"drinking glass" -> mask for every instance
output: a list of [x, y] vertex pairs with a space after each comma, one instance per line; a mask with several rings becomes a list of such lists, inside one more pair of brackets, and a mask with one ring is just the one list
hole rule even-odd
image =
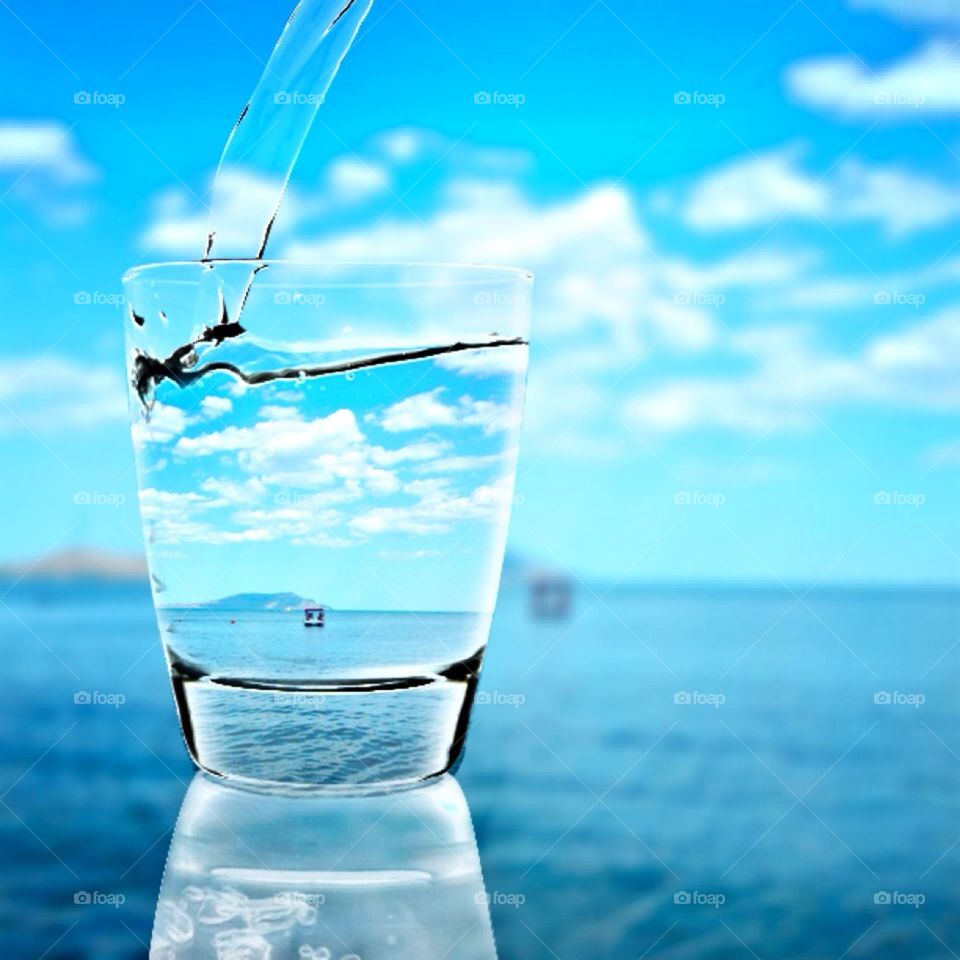
[[159, 264], [135, 268], [123, 278], [129, 311], [127, 354], [141, 511], [157, 617], [185, 741], [196, 763], [207, 772], [247, 781], [352, 787], [416, 782], [450, 769], [460, 755], [495, 603], [512, 500], [525, 377], [532, 277], [524, 271], [499, 267], [391, 264], [361, 265], [235, 260]]

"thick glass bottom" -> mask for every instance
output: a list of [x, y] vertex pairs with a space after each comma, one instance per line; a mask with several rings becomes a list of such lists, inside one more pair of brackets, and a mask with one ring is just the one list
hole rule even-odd
[[461, 755], [482, 656], [478, 655], [429, 675], [379, 680], [274, 681], [213, 677], [182, 663], [171, 664], [171, 675], [182, 728], [192, 757], [199, 767], [213, 775], [242, 781], [350, 789], [361, 787], [388, 788], [418, 782], [449, 771]]

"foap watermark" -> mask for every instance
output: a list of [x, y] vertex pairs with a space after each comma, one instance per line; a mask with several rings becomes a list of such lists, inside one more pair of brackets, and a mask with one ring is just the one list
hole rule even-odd
[[302, 92], [303, 91], [281, 91], [274, 94], [274, 104], [282, 106], [290, 105], [297, 106], [318, 106], [323, 104], [325, 98], [322, 94]]
[[326, 302], [326, 298], [324, 294], [320, 293], [304, 293], [300, 291], [279, 291], [274, 294], [273, 300], [275, 305], [282, 306], [286, 306], [290, 305], [312, 307], [317, 308], [323, 306]]
[[874, 893], [873, 900], [875, 905], [884, 906], [907, 906], [918, 909], [926, 903], [926, 896], [922, 893], [910, 893], [898, 891], [878, 891]]
[[314, 907], [322, 907], [326, 902], [326, 898], [324, 894], [320, 893], [305, 893], [301, 891], [283, 891], [275, 894], [273, 898], [274, 903], [281, 907], [290, 908], [296, 908], [301, 906]]
[[526, 98], [525, 94], [516, 92], [512, 93], [508, 93], [496, 91], [491, 92], [487, 91], [479, 91], [474, 94], [473, 100], [475, 105], [480, 106], [506, 106], [518, 109], [526, 103]]
[[674, 894], [673, 899], [674, 904], [680, 906], [707, 906], [718, 909], [726, 903], [726, 896], [722, 893], [715, 893], [696, 891], [679, 891]]
[[674, 94], [673, 101], [675, 105], [692, 106], [707, 106], [715, 108], [719, 108], [725, 104], [727, 99], [725, 94], [717, 92], [683, 91], [679, 91]]
[[474, 895], [474, 899], [476, 904], [488, 906], [507, 906], [518, 909], [526, 904], [526, 898], [524, 894], [520, 893], [508, 893], [497, 891], [490, 892], [484, 891]]
[[74, 93], [73, 98], [74, 105], [87, 106], [104, 106], [116, 108], [123, 106], [126, 102], [126, 98], [125, 94], [116, 92], [110, 93], [95, 91], [91, 92], [87, 91], [79, 91]]
[[280, 491], [273, 496], [274, 504], [281, 507], [314, 508], [324, 506], [329, 502], [330, 493], [306, 493], [294, 491]]
[[82, 306], [107, 306], [118, 308], [126, 304], [126, 297], [121, 293], [115, 292], [111, 293], [96, 291], [76, 291], [73, 296], [73, 301], [75, 305]]
[[482, 291], [474, 294], [473, 300], [475, 305], [482, 306], [496, 305], [499, 306], [518, 306], [523, 305], [526, 301], [524, 294], [512, 293], [505, 293], [501, 291]]
[[926, 294], [919, 292], [911, 292], [891, 291], [881, 290], [874, 293], [873, 301], [877, 305], [909, 306], [918, 309], [926, 303]]
[[116, 509], [122, 507], [126, 501], [125, 495], [120, 493], [110, 493], [99, 491], [76, 491], [73, 496], [73, 501], [76, 506], [108, 507]]
[[277, 691], [272, 694], [272, 702], [278, 706], [289, 706], [298, 708], [307, 707], [318, 709], [322, 708], [325, 703], [325, 698], [324, 694], [287, 691]]
[[126, 702], [126, 696], [121, 693], [108, 693], [97, 691], [78, 691], [74, 693], [73, 701], [75, 705], [90, 706], [108, 706], [117, 709], [123, 706]]
[[672, 698], [675, 705], [709, 706], [718, 709], [726, 703], [726, 696], [721, 693], [710, 693], [698, 691], [677, 691]]
[[726, 297], [724, 293], [695, 290], [685, 290], [676, 292], [674, 299], [675, 303], [679, 305], [702, 306], [717, 308], [726, 304]]
[[901, 91], [879, 91], [875, 93], [873, 100], [875, 104], [882, 106], [907, 107], [918, 109], [924, 105], [927, 101], [926, 96], [922, 94], [912, 93]]
[[674, 506], [690, 506], [719, 508], [726, 504], [726, 497], [723, 493], [696, 491], [676, 491], [673, 497]]
[[123, 906], [126, 900], [125, 894], [119, 893], [108, 893], [97, 891], [79, 891], [74, 893], [73, 898], [74, 904], [80, 906], [110, 906], [116, 908]]
[[506, 693], [498, 691], [479, 691], [476, 696], [476, 704], [483, 706], [505, 706], [517, 709], [526, 704], [526, 696], [521, 693]]
[[873, 701], [875, 705], [886, 706], [907, 706], [918, 709], [925, 704], [926, 698], [924, 694], [920, 693], [907, 693], [899, 691], [879, 691], [874, 694]]
[[921, 493], [912, 493], [897, 491], [877, 491], [873, 497], [873, 501], [876, 506], [906, 506], [917, 509], [923, 506], [926, 501], [925, 495]]

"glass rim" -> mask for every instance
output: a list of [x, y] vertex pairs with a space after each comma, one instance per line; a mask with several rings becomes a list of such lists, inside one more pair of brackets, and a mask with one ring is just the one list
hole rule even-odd
[[[132, 267], [123, 274], [121, 282], [126, 284], [149, 277], [154, 274], [179, 268], [212, 267], [234, 265], [253, 267], [301, 267], [334, 272], [364, 269], [378, 270], [395, 270], [450, 271], [451, 277], [425, 279], [421, 285], [469, 283], [478, 279], [506, 283], [531, 283], [534, 279], [533, 272], [524, 268], [492, 264], [446, 261], [340, 261], [274, 258], [217, 258], [190, 260], [157, 261]], [[393, 282], [372, 276], [370, 284], [359, 282], [350, 286], [382, 285], [402, 287], [418, 285], [417, 281], [399, 277]], [[463, 277], [455, 276], [456, 272], [461, 272]]]

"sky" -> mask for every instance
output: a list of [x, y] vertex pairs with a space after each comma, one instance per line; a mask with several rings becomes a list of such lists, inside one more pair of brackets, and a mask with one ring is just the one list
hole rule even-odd
[[[521, 265], [537, 275], [528, 398], [509, 545], [516, 552], [590, 579], [955, 582], [960, 578], [960, 528], [956, 500], [960, 453], [959, 185], [960, 13], [946, 0], [857, 0], [725, 5], [695, 2], [673, 9], [619, 0], [487, 3], [480, 9], [425, 0], [377, 1], [329, 95], [297, 169], [269, 253], [334, 260], [447, 260]], [[284, 4], [199, 0], [131, 6], [5, 1], [0, 5], [0, 250], [0, 439], [5, 475], [3, 561], [81, 544], [128, 552], [142, 549], [124, 381], [122, 275], [133, 264], [200, 255], [210, 183], [224, 141], [289, 12]], [[237, 180], [223, 214], [242, 223], [253, 185]]]

